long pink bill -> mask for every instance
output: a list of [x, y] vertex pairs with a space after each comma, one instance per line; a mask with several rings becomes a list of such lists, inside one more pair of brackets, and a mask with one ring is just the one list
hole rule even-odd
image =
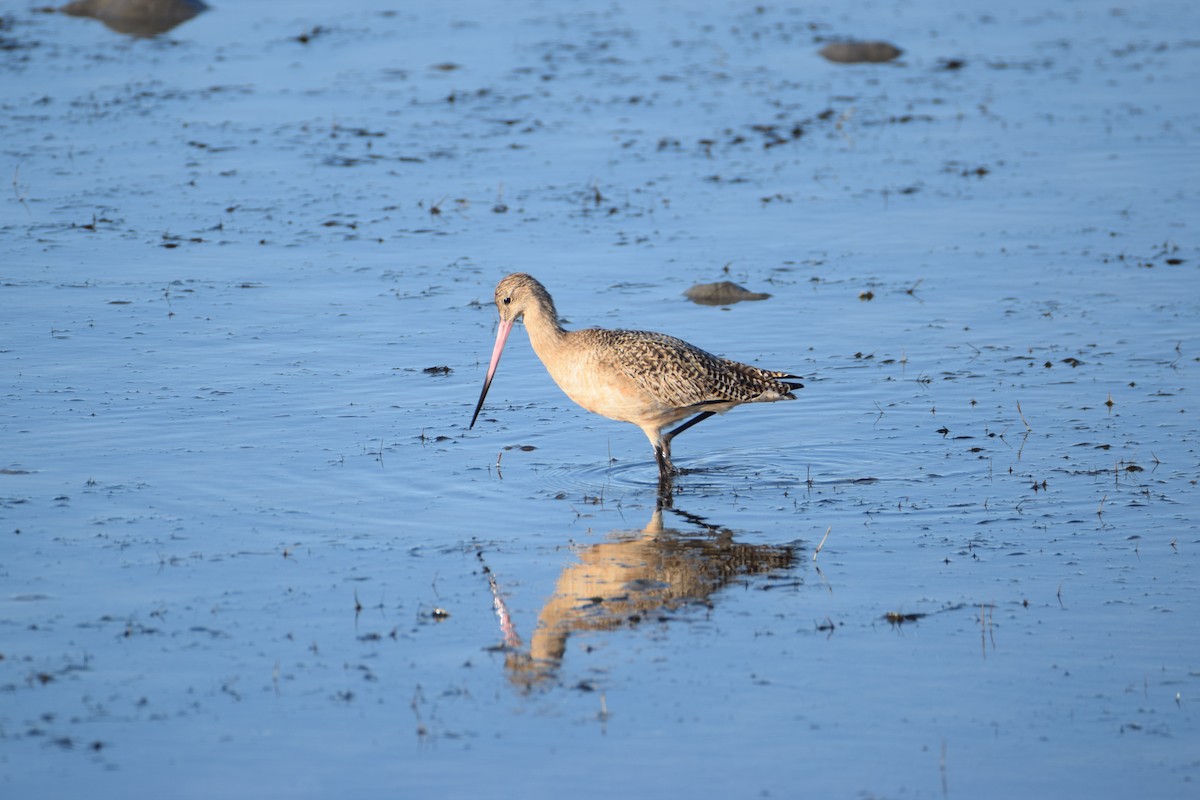
[[496, 341], [483, 387], [473, 414], [469, 428], [473, 428], [481, 409], [497, 368], [505, 344], [513, 325], [512, 321], [500, 320]]

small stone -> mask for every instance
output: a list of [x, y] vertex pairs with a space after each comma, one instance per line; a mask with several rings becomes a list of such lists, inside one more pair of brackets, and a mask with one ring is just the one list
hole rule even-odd
[[882, 63], [894, 60], [902, 54], [902, 50], [887, 42], [879, 41], [848, 41], [831, 43], [820, 50], [819, 54], [831, 62], [840, 63]]
[[743, 301], [764, 300], [772, 296], [767, 293], [751, 292], [741, 286], [728, 281], [722, 281], [715, 283], [695, 285], [683, 293], [687, 298], [698, 304], [707, 305], [727, 305]]

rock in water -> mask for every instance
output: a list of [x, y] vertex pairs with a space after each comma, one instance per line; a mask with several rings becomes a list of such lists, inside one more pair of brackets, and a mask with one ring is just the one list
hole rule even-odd
[[698, 304], [711, 305], [727, 305], [743, 301], [762, 300], [768, 299], [771, 295], [767, 293], [750, 292], [743, 287], [728, 281], [722, 281], [717, 283], [703, 284], [698, 284], [687, 290], [684, 294], [687, 298]]
[[60, 12], [69, 15], [97, 19], [114, 31], [134, 36], [150, 37], [167, 31], [191, 19], [208, 8], [202, 0], [77, 0], [59, 8]]
[[851, 41], [830, 43], [819, 51], [820, 55], [832, 62], [839, 63], [883, 63], [893, 60], [902, 54], [902, 50], [887, 42], [879, 41]]

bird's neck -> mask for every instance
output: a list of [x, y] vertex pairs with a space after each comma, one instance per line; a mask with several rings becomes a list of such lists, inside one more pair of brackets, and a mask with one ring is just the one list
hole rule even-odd
[[542, 360], [555, 351], [562, 345], [567, 333], [559, 322], [557, 314], [553, 304], [548, 297], [525, 311], [524, 321], [532, 347]]

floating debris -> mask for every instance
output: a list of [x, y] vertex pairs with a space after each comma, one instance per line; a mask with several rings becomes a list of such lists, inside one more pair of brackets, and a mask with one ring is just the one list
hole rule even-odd
[[294, 40], [302, 44], [307, 44], [318, 37], [323, 35], [329, 31], [321, 26], [315, 26], [310, 30], [302, 33], [294, 37]]
[[684, 295], [693, 302], [703, 305], [726, 305], [744, 301], [754, 301], [767, 299], [772, 296], [768, 293], [752, 292], [741, 286], [728, 281], [722, 281], [717, 283], [703, 284], [697, 284], [685, 291]]
[[61, 13], [72, 16], [95, 18], [113, 31], [139, 37], [149, 37], [164, 33], [191, 19], [209, 8], [202, 0], [77, 0], [58, 9]]
[[835, 42], [827, 45], [819, 51], [819, 54], [829, 61], [836, 63], [882, 63], [891, 61], [900, 56], [903, 51], [888, 42], [878, 41], [848, 41], [846, 42]]

